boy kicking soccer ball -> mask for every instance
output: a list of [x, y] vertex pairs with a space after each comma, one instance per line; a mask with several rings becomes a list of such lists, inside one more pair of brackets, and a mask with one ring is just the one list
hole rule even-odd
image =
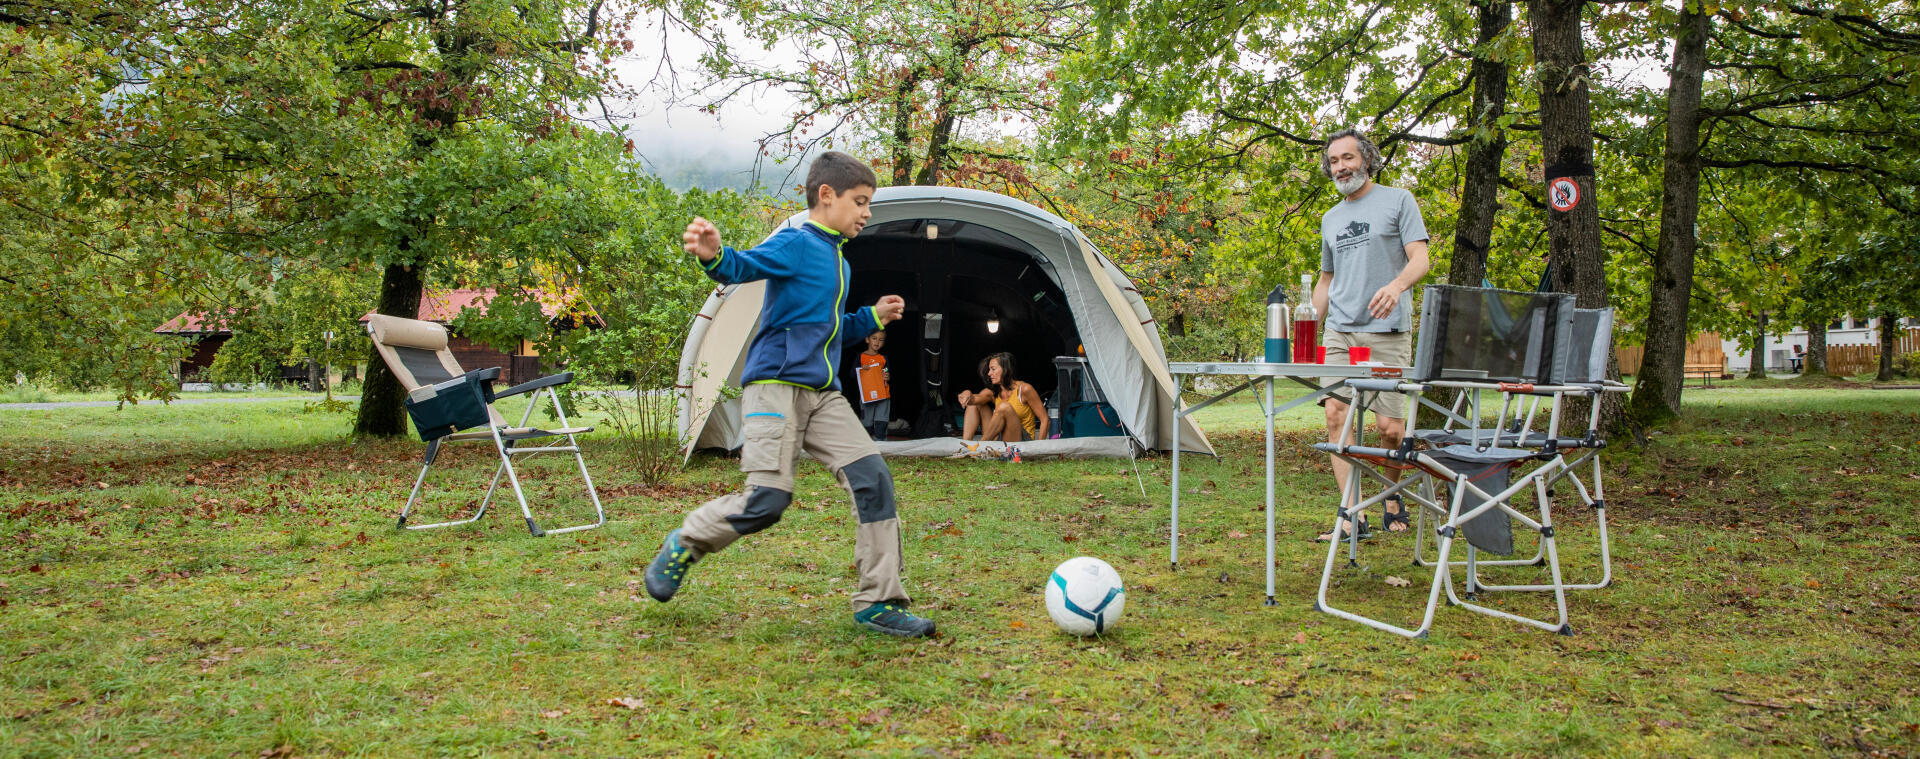
[[851, 496], [857, 521], [855, 559], [859, 577], [853, 599], [854, 621], [861, 626], [895, 636], [922, 637], [934, 632], [935, 624], [906, 610], [910, 599], [901, 583], [902, 547], [891, 472], [841, 390], [835, 366], [845, 341], [862, 339], [901, 317], [906, 303], [897, 295], [882, 296], [875, 305], [843, 313], [851, 274], [839, 248], [864, 227], [878, 179], [869, 167], [846, 153], [827, 152], [811, 164], [806, 184], [809, 223], [777, 233], [759, 246], [745, 251], [721, 246], [719, 231], [706, 219], [696, 218], [683, 234], [684, 248], [698, 259], [708, 276], [721, 284], [767, 281], [760, 331], [751, 343], [742, 376], [745, 437], [740, 466], [747, 476], [743, 490], [712, 500], [687, 515], [679, 528], [669, 532], [644, 576], [651, 597], [664, 603], [676, 594], [692, 565], [741, 537], [773, 526], [792, 500], [796, 454], [803, 450], [826, 465]]

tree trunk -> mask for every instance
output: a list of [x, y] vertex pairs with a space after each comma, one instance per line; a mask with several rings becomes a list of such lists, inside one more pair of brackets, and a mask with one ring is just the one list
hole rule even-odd
[[1890, 310], [1883, 310], [1880, 316], [1880, 351], [1878, 372], [1875, 381], [1886, 382], [1894, 379], [1892, 365], [1895, 348], [1899, 317]]
[[[1489, 139], [1468, 142], [1448, 282], [1455, 286], [1480, 287], [1485, 279], [1491, 234], [1497, 220], [1501, 165], [1508, 142], [1498, 120], [1505, 114], [1510, 66], [1504, 61], [1490, 56], [1489, 46], [1512, 22], [1512, 4], [1506, 0], [1488, 0], [1477, 4], [1478, 30], [1472, 65], [1474, 88], [1472, 108], [1466, 119], [1470, 131], [1485, 126], [1490, 132]], [[1445, 419], [1435, 410], [1423, 407], [1415, 410], [1422, 426], [1439, 426]], [[1456, 394], [1452, 389], [1436, 388], [1432, 398], [1442, 406], [1451, 406]]]
[[1653, 260], [1653, 277], [1644, 362], [1632, 396], [1631, 413], [1639, 424], [1649, 426], [1675, 418], [1680, 414], [1681, 391], [1688, 333], [1688, 310], [1693, 279], [1701, 158], [1699, 140], [1701, 91], [1705, 64], [1705, 48], [1711, 19], [1699, 5], [1685, 6], [1677, 24], [1669, 91], [1660, 236]]
[[1808, 335], [1808, 343], [1803, 370], [1805, 375], [1827, 374], [1827, 320], [1818, 318], [1808, 320], [1806, 327]]
[[1767, 372], [1765, 351], [1767, 342], [1767, 330], [1768, 320], [1767, 313], [1763, 310], [1757, 313], [1756, 324], [1756, 331], [1752, 338], [1748, 379], [1762, 380], [1767, 378]]
[[911, 143], [912, 88], [917, 85], [917, 78], [909, 78], [898, 92], [894, 103], [895, 113], [892, 152], [892, 186], [906, 186], [911, 182], [913, 166]]
[[[920, 172], [915, 181], [916, 185], [933, 186], [938, 184], [940, 172], [947, 162], [947, 156], [957, 124], [956, 107], [962, 72], [955, 63], [955, 67], [949, 70], [939, 84], [938, 99], [934, 110], [935, 121], [929, 135], [926, 155], [923, 159]], [[963, 61], [970, 48], [963, 47], [959, 53]]]
[[[391, 437], [405, 435], [407, 428], [403, 402], [405, 392], [375, 348], [371, 353], [354, 432], [356, 436]], [[384, 271], [377, 313], [412, 319], [418, 318], [423, 281], [420, 267], [416, 265], [389, 264]]]
[[[1594, 192], [1593, 143], [1589, 88], [1591, 71], [1585, 60], [1582, 32], [1582, 13], [1586, 0], [1530, 0], [1529, 11], [1534, 27], [1533, 46], [1540, 77], [1541, 138], [1548, 182], [1564, 177], [1575, 181], [1580, 198], [1568, 211], [1548, 210], [1547, 226], [1553, 291], [1575, 294], [1576, 307], [1603, 308], [1610, 304], [1609, 286], [1605, 274], [1605, 251], [1601, 244], [1597, 198]], [[1619, 393], [1603, 394], [1599, 425], [1602, 430], [1618, 430], [1625, 415]], [[1617, 360], [1609, 350], [1608, 377], [1618, 379]], [[1580, 419], [1587, 411], [1575, 403], [1570, 412]]]
[[1468, 143], [1460, 206], [1448, 279], [1455, 286], [1479, 287], [1485, 277], [1488, 248], [1498, 209], [1497, 200], [1501, 165], [1508, 142], [1497, 121], [1504, 115], [1508, 89], [1509, 67], [1504, 61], [1488, 57], [1487, 47], [1512, 23], [1512, 7], [1506, 0], [1490, 0], [1478, 6], [1479, 26], [1472, 69], [1475, 80], [1472, 110], [1468, 115], [1468, 128], [1488, 127], [1491, 133], [1490, 139]]

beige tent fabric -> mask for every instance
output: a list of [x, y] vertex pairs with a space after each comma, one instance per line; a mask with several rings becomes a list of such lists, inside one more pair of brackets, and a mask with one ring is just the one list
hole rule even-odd
[[[1074, 235], [1089, 270], [1098, 274], [1092, 277], [1114, 314], [1121, 316], [1118, 320], [1136, 354], [1143, 356], [1157, 356], [1162, 354], [1146, 332], [1146, 325], [1137, 318], [1124, 318], [1138, 315], [1125, 295], [1110, 277], [1102, 276], [1107, 270], [1093, 245], [1083, 237]], [[1170, 449], [1172, 444], [1171, 427], [1158, 422], [1172, 416], [1172, 401], [1175, 385], [1165, 365], [1156, 361], [1146, 361], [1146, 365], [1158, 391], [1153, 393], [1151, 417], [1156, 421], [1147, 428], [1156, 430], [1153, 446], [1162, 450]], [[1212, 450], [1210, 442], [1191, 417], [1181, 417], [1181, 437]]]
[[[695, 320], [697, 330], [705, 322], [692, 360], [681, 367], [682, 375], [690, 377], [689, 387], [681, 389], [694, 399], [720, 399], [722, 388], [729, 385], [738, 386], [745, 355], [758, 321], [765, 297], [765, 282], [757, 281], [717, 289]], [[695, 402], [688, 417], [682, 421], [681, 430], [700, 430], [701, 434], [690, 437], [682, 442], [683, 460], [699, 447], [729, 447], [736, 431], [725, 425], [707, 425], [714, 406]]]

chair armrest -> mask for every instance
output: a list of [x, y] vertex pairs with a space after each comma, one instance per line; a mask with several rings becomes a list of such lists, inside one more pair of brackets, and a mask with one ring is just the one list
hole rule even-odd
[[524, 383], [510, 387], [495, 394], [495, 399], [504, 398], [549, 387], [570, 383], [574, 377], [573, 372], [563, 372], [558, 374], [543, 377]]
[[1393, 378], [1356, 378], [1347, 380], [1347, 385], [1357, 390], [1369, 392], [1399, 392], [1404, 380]]
[[474, 383], [481, 383], [486, 392], [490, 393], [491, 383], [498, 380], [501, 370], [497, 366], [470, 371], [441, 382], [430, 385], [421, 386], [410, 392], [409, 396], [421, 400], [434, 397], [440, 393]]

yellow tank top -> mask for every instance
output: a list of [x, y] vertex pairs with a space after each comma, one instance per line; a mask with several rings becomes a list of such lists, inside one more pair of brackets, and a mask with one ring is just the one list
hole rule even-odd
[[[1012, 391], [1001, 391], [996, 394], [996, 406], [1006, 406], [1011, 405], [1020, 421], [1028, 439], [1035, 439], [1037, 435], [1037, 419], [1030, 407], [1020, 396], [1018, 384]], [[1012, 395], [1011, 400], [1006, 396]]]

